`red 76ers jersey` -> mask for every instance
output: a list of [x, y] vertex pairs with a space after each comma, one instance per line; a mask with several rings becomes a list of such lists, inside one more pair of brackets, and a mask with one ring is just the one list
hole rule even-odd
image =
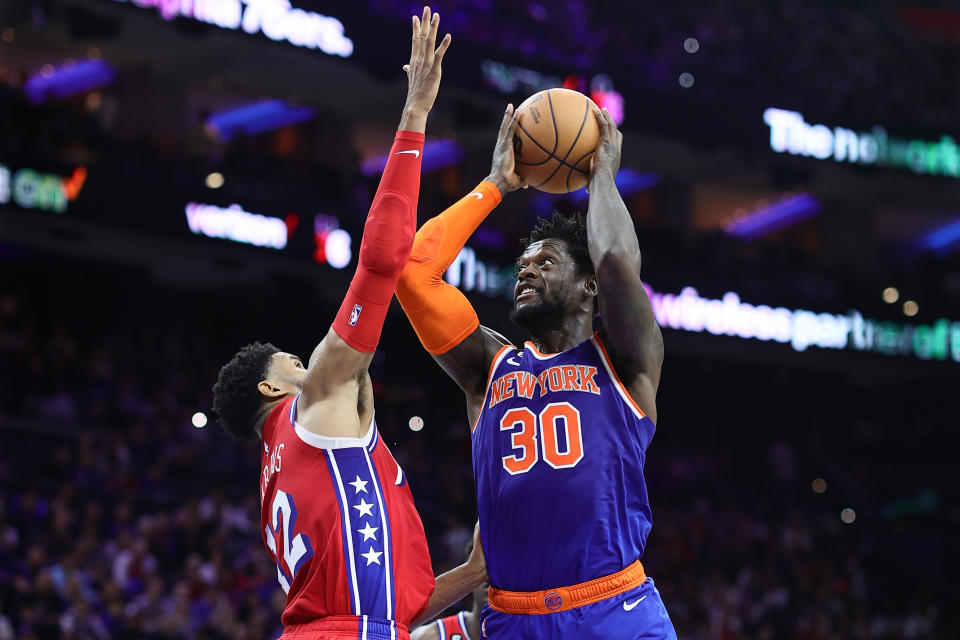
[[295, 423], [297, 398], [290, 398], [274, 408], [263, 426], [260, 479], [261, 529], [266, 547], [276, 562], [278, 582], [288, 595], [282, 618], [283, 625], [302, 624], [333, 615], [367, 616], [408, 624], [424, 611], [435, 584], [424, 530], [403, 472], [380, 437], [374, 421], [363, 438], [328, 438], [308, 431]]

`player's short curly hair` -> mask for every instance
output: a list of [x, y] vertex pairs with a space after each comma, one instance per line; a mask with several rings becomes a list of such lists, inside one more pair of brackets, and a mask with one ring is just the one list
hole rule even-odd
[[591, 275], [595, 273], [593, 262], [590, 258], [587, 241], [587, 231], [585, 218], [580, 212], [575, 212], [568, 215], [554, 210], [551, 219], [538, 218], [536, 225], [528, 237], [520, 241], [525, 248], [533, 243], [550, 238], [560, 239], [565, 241], [574, 259], [581, 274], [587, 274]]
[[262, 403], [262, 397], [257, 387], [258, 383], [266, 378], [272, 356], [281, 350], [269, 343], [254, 342], [241, 348], [229, 362], [220, 369], [217, 382], [213, 386], [213, 410], [226, 430], [237, 439], [255, 439], [257, 435], [253, 427], [253, 420]]

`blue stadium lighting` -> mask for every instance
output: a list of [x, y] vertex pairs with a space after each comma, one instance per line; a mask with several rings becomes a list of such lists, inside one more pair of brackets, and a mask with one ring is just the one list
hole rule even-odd
[[315, 110], [310, 106], [294, 107], [279, 99], [254, 103], [213, 114], [207, 120], [205, 124], [214, 129], [221, 140], [228, 141], [239, 135], [253, 135], [310, 120], [315, 116]]
[[[624, 198], [657, 185], [660, 183], [660, 176], [655, 173], [642, 173], [632, 169], [624, 168], [619, 170], [615, 179], [615, 183], [620, 193]], [[585, 187], [570, 194], [571, 201], [576, 204], [587, 201], [589, 196], [586, 191]]]
[[[422, 156], [421, 171], [425, 173], [457, 164], [463, 156], [463, 150], [455, 141], [446, 139], [427, 141], [424, 146]], [[368, 178], [382, 172], [386, 165], [388, 154], [383, 154], [366, 159], [361, 166], [361, 173]]]
[[747, 240], [754, 239], [792, 225], [815, 215], [820, 212], [821, 204], [815, 197], [808, 194], [801, 194], [783, 200], [753, 212], [744, 218], [733, 222], [726, 230], [727, 234]]
[[[650, 172], [644, 173], [628, 168], [623, 168], [618, 171], [615, 182], [621, 195], [626, 197], [655, 186], [659, 184], [661, 179], [658, 174]], [[539, 193], [533, 197], [532, 206], [535, 212], [541, 216], [548, 215], [555, 208], [555, 204], [559, 199], [566, 198], [573, 204], [579, 205], [588, 201], [589, 195], [584, 187], [568, 194], [556, 194]]]
[[916, 244], [917, 248], [922, 251], [933, 251], [940, 255], [944, 255], [960, 247], [960, 218], [931, 231], [920, 237]]
[[50, 98], [63, 98], [104, 86], [111, 83], [115, 77], [115, 72], [109, 64], [102, 60], [88, 60], [70, 64], [66, 64], [51, 71], [47, 70], [31, 75], [24, 84], [24, 90], [33, 104], [40, 104]]

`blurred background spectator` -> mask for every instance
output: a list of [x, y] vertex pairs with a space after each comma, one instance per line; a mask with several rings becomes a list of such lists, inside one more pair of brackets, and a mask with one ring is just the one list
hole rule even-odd
[[[693, 640], [951, 640], [960, 636], [955, 579], [959, 526], [954, 397], [960, 378], [960, 217], [951, 146], [960, 134], [960, 14], [951, 3], [745, 1], [740, 3], [520, 2], [451, 0], [434, 5], [454, 38], [424, 157], [421, 222], [464, 194], [488, 171], [491, 146], [504, 103], [562, 83], [621, 111], [625, 143], [621, 186], [639, 232], [646, 280], [657, 293], [677, 294], [689, 285], [711, 301], [735, 291], [744, 302], [870, 322], [859, 345], [853, 328], [838, 349], [813, 341], [803, 346], [718, 335], [661, 310], [667, 352], [647, 473], [655, 524], [643, 562], [662, 593], [681, 638]], [[232, 441], [207, 414], [217, 369], [242, 345], [257, 338], [306, 356], [328, 327], [355, 263], [353, 254], [401, 102], [405, 23], [421, 6], [388, 0], [367, 0], [350, 6], [295, 0], [293, 7], [337, 19], [353, 48], [346, 56], [203, 22], [184, 8], [204, 4], [78, 0], [31, 0], [0, 5], [0, 638], [275, 638], [284, 599], [258, 526], [257, 448]], [[395, 308], [372, 366], [379, 428], [408, 475], [438, 573], [458, 563], [476, 517], [468, 428], [460, 394], [427, 356]], [[477, 233], [455, 271], [485, 323], [516, 340], [523, 337], [506, 322], [511, 261], [538, 214], [585, 208], [585, 193], [554, 197], [528, 190], [509, 196]], [[769, 106], [801, 112], [806, 124], [868, 132], [879, 126], [928, 160], [878, 166], [773, 151], [763, 113]], [[190, 223], [190, 205], [275, 217], [286, 231], [283, 247], [265, 247]], [[738, 223], [783, 214], [776, 223], [751, 236], [734, 233]], [[77, 69], [95, 69], [97, 81], [78, 82]], [[424, 418], [422, 432], [407, 428], [412, 416]]]

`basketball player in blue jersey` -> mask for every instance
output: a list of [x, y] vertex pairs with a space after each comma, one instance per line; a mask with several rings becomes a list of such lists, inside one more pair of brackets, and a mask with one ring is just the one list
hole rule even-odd
[[[423, 345], [464, 391], [472, 430], [474, 471], [483, 544], [490, 581], [489, 600], [482, 616], [481, 637], [512, 640], [551, 638], [595, 640], [676, 639], [676, 635], [661, 598], [640, 562], [652, 520], [643, 471], [647, 448], [655, 432], [657, 391], [663, 357], [662, 337], [640, 276], [640, 249], [632, 219], [613, 181], [620, 163], [622, 138], [607, 110], [595, 111], [602, 135], [592, 161], [587, 214], [539, 221], [518, 261], [512, 321], [529, 331], [531, 339], [520, 348], [480, 323], [468, 301], [457, 289], [444, 283], [441, 277], [475, 229], [506, 193], [525, 185], [514, 172], [513, 133], [517, 119], [512, 106], [506, 108], [489, 176], [466, 197], [419, 229], [407, 266], [398, 281], [397, 294]], [[594, 333], [593, 320], [598, 306], [603, 327]]]

